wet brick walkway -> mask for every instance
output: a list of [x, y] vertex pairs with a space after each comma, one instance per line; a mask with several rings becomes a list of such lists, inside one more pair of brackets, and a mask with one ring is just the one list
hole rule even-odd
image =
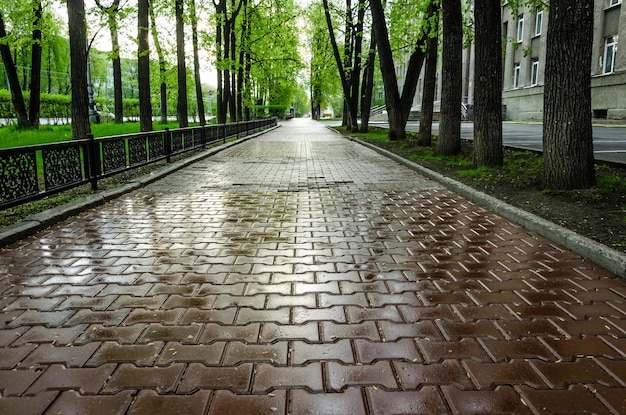
[[380, 156], [334, 134], [312, 121], [295, 120], [274, 131], [228, 150], [95, 210], [91, 210], [0, 251], [0, 414], [363, 414], [626, 413], [626, 285], [612, 274]]

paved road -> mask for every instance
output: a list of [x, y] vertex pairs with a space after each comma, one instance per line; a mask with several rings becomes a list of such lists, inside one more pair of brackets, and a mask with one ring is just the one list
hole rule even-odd
[[443, 187], [309, 120], [293, 120], [276, 130], [210, 157], [148, 186], [0, 250], [0, 414], [287, 414], [361, 414], [626, 413], [626, 285], [622, 279], [533, 233], [471, 203]]
[[[594, 144], [594, 152], [596, 160], [608, 161], [617, 163], [626, 164], [626, 127], [610, 127], [596, 126], [593, 128]], [[542, 144], [543, 124], [515, 123], [505, 122], [503, 125], [503, 141], [505, 145], [518, 148], [538, 151], [542, 151]], [[469, 122], [463, 122], [461, 128], [461, 134], [464, 139], [473, 139], [473, 123]], [[406, 130], [419, 132], [419, 122], [409, 122]], [[433, 123], [433, 130], [434, 134], [438, 132], [439, 123]], [[374, 122], [373, 125], [386, 127], [387, 123], [382, 123]]]

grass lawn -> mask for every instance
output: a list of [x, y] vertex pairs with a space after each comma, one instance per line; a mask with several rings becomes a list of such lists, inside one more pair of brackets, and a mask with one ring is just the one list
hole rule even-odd
[[[38, 130], [19, 130], [13, 125], [0, 128], [0, 148], [7, 148], [52, 143], [71, 140], [71, 125], [42, 125]], [[92, 131], [95, 137], [104, 137], [136, 133], [140, 132], [139, 122], [126, 122], [122, 124], [111, 123], [91, 124]], [[155, 131], [162, 130], [166, 128], [174, 129], [179, 127], [177, 122], [171, 122], [167, 124], [162, 124], [156, 122], [152, 124]], [[199, 124], [190, 123], [191, 127]]]

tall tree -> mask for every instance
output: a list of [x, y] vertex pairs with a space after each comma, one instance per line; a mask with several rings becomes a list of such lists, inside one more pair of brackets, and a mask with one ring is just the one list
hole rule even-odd
[[138, 80], [139, 96], [140, 118], [140, 130], [143, 132], [153, 130], [152, 119], [152, 113], [150, 83], [150, 67], [149, 44], [149, 0], [138, 0]]
[[430, 36], [427, 42], [424, 75], [424, 80], [420, 116], [420, 120], [417, 144], [420, 146], [432, 146], [432, 127], [434, 112], [434, 104], [436, 89], [437, 63], [438, 58], [439, 36], [439, 14], [440, 7], [438, 2], [431, 1], [429, 15], [430, 17], [428, 27], [430, 31]]
[[106, 19], [111, 37], [111, 60], [113, 68], [113, 112], [115, 115], [115, 122], [120, 123], [124, 122], [124, 111], [122, 87], [122, 59], [120, 55], [120, 48], [118, 22], [117, 21], [120, 10], [120, 0], [113, 0], [109, 6], [104, 5], [102, 0], [96, 0], [96, 4]]
[[0, 12], [0, 51], [6, 72], [11, 93], [12, 99], [18, 122], [18, 128], [26, 128], [30, 127], [30, 123], [25, 103], [20, 84], [18, 73], [8, 44], [5, 40], [7, 37], [4, 21], [2, 14]]
[[352, 9], [350, 0], [346, 0], [346, 25], [343, 58], [340, 52], [336, 38], [328, 0], [323, 0], [324, 10], [332, 48], [335, 58], [344, 94], [345, 105], [347, 113], [347, 117], [344, 116], [344, 122], [350, 130], [358, 131], [358, 110], [360, 70], [362, 43], [362, 23], [365, 10], [365, 6], [364, 1], [360, 0], [358, 10], [357, 20], [356, 24], [353, 22]]
[[119, 41], [118, 14], [120, 11], [120, 0], [113, 0], [109, 6], [104, 5], [102, 0], [96, 0], [96, 4], [105, 17], [109, 28], [111, 39], [111, 51], [113, 75], [114, 107], [115, 123], [123, 123], [123, 95], [122, 78], [121, 61]]
[[500, 0], [484, 0], [474, 3], [475, 31], [475, 75], [474, 108], [475, 114], [473, 159], [475, 167], [484, 166], [495, 167], [503, 164], [502, 119], [502, 70], [501, 7]]
[[400, 140], [406, 138], [406, 125], [417, 86], [418, 76], [424, 60], [424, 52], [423, 47], [429, 36], [428, 32], [423, 30], [412, 48], [402, 93], [399, 90], [393, 55], [383, 7], [380, 0], [370, 0], [372, 16], [372, 23], [378, 46], [379, 57], [384, 86], [386, 106], [389, 124], [388, 136], [390, 140]]
[[374, 79], [376, 56], [376, 37], [372, 29], [370, 37], [370, 44], [365, 66], [364, 69], [361, 92], [361, 121], [360, 132], [367, 133], [369, 128], [369, 123], [373, 93]]
[[201, 125], [205, 125], [206, 121], [205, 114], [200, 73], [199, 46], [198, 37], [198, 30], [197, 26], [198, 18], [196, 12], [195, 0], [191, 0], [189, 3], [190, 16], [192, 29], [192, 40], [194, 64], [194, 73], [196, 97], [200, 122]]
[[461, 117], [462, 85], [462, 55], [463, 33], [463, 22], [461, 0], [444, 0], [442, 4], [443, 26], [442, 75], [442, 90], [440, 120], [439, 133], [436, 152], [441, 155], [457, 155], [461, 150], [461, 137], [460, 133]]
[[155, 2], [150, 0], [149, 14], [152, 37], [157, 54], [159, 63], [159, 74], [160, 90], [159, 94], [160, 98], [160, 109], [161, 123], [167, 123], [167, 110], [168, 106], [167, 99], [167, 78], [166, 74], [167, 70], [167, 65], [164, 52], [160, 42], [156, 21]]
[[71, 100], [72, 128], [72, 139], [84, 139], [91, 133], [91, 129], [89, 117], [89, 106], [87, 72], [87, 54], [86, 21], [84, 0], [73, 0], [67, 2], [68, 21], [70, 44], [71, 74], [72, 102]]
[[29, 117], [31, 128], [38, 128], [40, 123], [41, 89], [42, 48], [42, 33], [40, 25], [42, 21], [42, 17], [43, 9], [41, 0], [34, 0], [32, 3], [34, 16], [33, 21], [33, 25], [31, 53], [31, 73], [30, 92]]
[[543, 158], [544, 162], [543, 185], [551, 189], [571, 189], [592, 187], [595, 183], [591, 112], [591, 77], [590, 73], [592, 50], [594, 0], [551, 0], [547, 39], [545, 78]]
[[178, 121], [181, 128], [188, 127], [188, 111], [187, 88], [186, 68], [185, 57], [184, 23], [184, 0], [175, 0], [176, 35], [178, 79], [178, 90], [177, 113]]

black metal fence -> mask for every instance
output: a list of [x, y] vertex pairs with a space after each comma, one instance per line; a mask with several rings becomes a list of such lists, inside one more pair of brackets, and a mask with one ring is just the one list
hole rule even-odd
[[176, 129], [111, 137], [92, 138], [49, 144], [0, 149], [0, 208], [6, 208], [48, 196], [90, 182], [93, 190], [97, 190], [98, 180], [128, 170], [165, 159], [169, 164], [171, 156], [197, 149], [234, 137], [242, 137], [277, 125], [276, 118], [261, 120]]

